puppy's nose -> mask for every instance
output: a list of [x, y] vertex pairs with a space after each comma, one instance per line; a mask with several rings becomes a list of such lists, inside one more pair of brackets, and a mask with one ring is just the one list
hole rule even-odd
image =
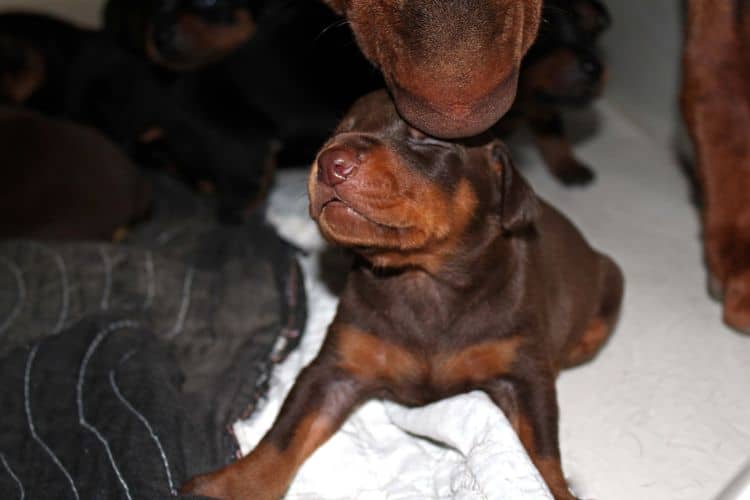
[[335, 146], [324, 151], [320, 154], [317, 161], [318, 165], [318, 180], [331, 187], [335, 186], [343, 182], [353, 174], [359, 166], [359, 162], [356, 152], [348, 148], [339, 146]]

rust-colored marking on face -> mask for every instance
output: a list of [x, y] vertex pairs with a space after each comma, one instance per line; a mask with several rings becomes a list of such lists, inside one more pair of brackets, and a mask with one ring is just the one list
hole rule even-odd
[[182, 16], [179, 23], [180, 29], [184, 30], [185, 34], [192, 39], [192, 44], [199, 50], [207, 52], [229, 52], [248, 40], [256, 32], [256, 24], [248, 12], [242, 9], [237, 9], [234, 15], [234, 23], [230, 25], [217, 25], [204, 21], [201, 17], [187, 14]]
[[[318, 223], [324, 236], [340, 246], [361, 247], [377, 250], [367, 256], [374, 265], [385, 267], [419, 266], [431, 271], [438, 270], [446, 257], [455, 250], [478, 206], [477, 194], [468, 179], [461, 179], [455, 189], [450, 193], [405, 165], [397, 153], [385, 145], [376, 145], [359, 152], [361, 162], [350, 178], [332, 188], [321, 183], [318, 178], [319, 165], [314, 162], [308, 181], [311, 215]], [[346, 146], [346, 142], [338, 139], [326, 148]], [[326, 204], [333, 197], [339, 198], [341, 202]]]
[[16, 104], [22, 104], [28, 100], [44, 83], [47, 76], [47, 72], [44, 57], [38, 50], [30, 46], [25, 46], [24, 50], [26, 58], [24, 69], [17, 72], [6, 72], [0, 81], [0, 90], [9, 101]]
[[250, 39], [256, 31], [256, 25], [249, 13], [239, 8], [235, 13], [235, 22], [230, 26], [216, 25], [206, 22], [198, 16], [190, 14], [185, 14], [180, 17], [177, 27], [182, 32], [186, 46], [182, 49], [185, 53], [176, 59], [165, 58], [154, 44], [154, 26], [149, 26], [146, 35], [145, 51], [148, 58], [154, 63], [175, 71], [184, 71], [193, 70], [218, 60]]

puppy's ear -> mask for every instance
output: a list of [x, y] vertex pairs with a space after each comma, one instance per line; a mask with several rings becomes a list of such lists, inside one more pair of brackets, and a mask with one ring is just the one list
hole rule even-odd
[[518, 172], [513, 164], [509, 150], [501, 141], [495, 139], [488, 147], [492, 169], [497, 177], [497, 188], [499, 196], [498, 211], [499, 209], [503, 231], [509, 234], [519, 233], [529, 229], [538, 217], [540, 208], [538, 198], [527, 182]]

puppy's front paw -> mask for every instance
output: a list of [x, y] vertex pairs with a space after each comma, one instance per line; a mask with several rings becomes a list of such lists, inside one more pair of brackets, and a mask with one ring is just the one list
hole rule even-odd
[[196, 476], [183, 485], [180, 489], [181, 494], [199, 495], [222, 500], [277, 500], [282, 497], [285, 490], [285, 485], [278, 481], [278, 477], [269, 474], [263, 475], [254, 474], [252, 470], [247, 470], [240, 461], [212, 473]]
[[230, 499], [226, 482], [219, 473], [212, 473], [197, 476], [191, 479], [180, 488], [179, 492], [183, 495], [197, 495], [220, 499]]
[[595, 174], [593, 170], [577, 160], [571, 158], [571, 159], [555, 167], [553, 171], [554, 174], [560, 182], [567, 186], [582, 186], [590, 184], [595, 178]]

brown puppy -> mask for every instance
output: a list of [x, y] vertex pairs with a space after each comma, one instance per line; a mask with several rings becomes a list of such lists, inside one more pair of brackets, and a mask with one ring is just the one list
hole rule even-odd
[[689, 0], [683, 63], [682, 106], [684, 116], [695, 147], [697, 175], [701, 192], [704, 248], [712, 292], [724, 300], [724, 322], [737, 330], [750, 333], [750, 195], [750, 141], [747, 134], [750, 129], [750, 62], [747, 55], [750, 44], [750, 3], [746, 0], [715, 2], [708, 0]]
[[356, 252], [361, 257], [351, 272], [336, 315], [319, 355], [299, 376], [271, 430], [251, 454], [221, 471], [194, 479], [183, 490], [221, 498], [240, 499], [279, 499], [303, 461], [335, 432], [356, 406], [369, 398], [384, 398], [415, 406], [476, 389], [485, 390], [509, 417], [526, 449], [557, 499], [572, 499], [562, 472], [558, 442], [558, 420], [555, 379], [560, 369], [590, 360], [609, 336], [619, 308], [623, 287], [621, 272], [610, 259], [592, 249], [568, 220], [537, 197], [512, 166], [503, 145], [497, 141], [486, 144], [455, 144], [428, 138], [407, 125], [399, 116], [387, 95], [382, 91], [360, 99], [317, 158], [309, 179], [310, 211], [326, 238]]
[[488, 129], [509, 109], [515, 96], [521, 60], [536, 37], [543, 0], [324, 0], [336, 11], [346, 17], [365, 56], [381, 70], [402, 116], [415, 127], [434, 136], [449, 138], [473, 136]]
[[73, 239], [112, 239], [115, 231], [147, 213], [151, 200], [151, 186], [117, 147], [96, 131], [60, 120], [54, 120], [29, 111], [0, 107], [0, 238]]

